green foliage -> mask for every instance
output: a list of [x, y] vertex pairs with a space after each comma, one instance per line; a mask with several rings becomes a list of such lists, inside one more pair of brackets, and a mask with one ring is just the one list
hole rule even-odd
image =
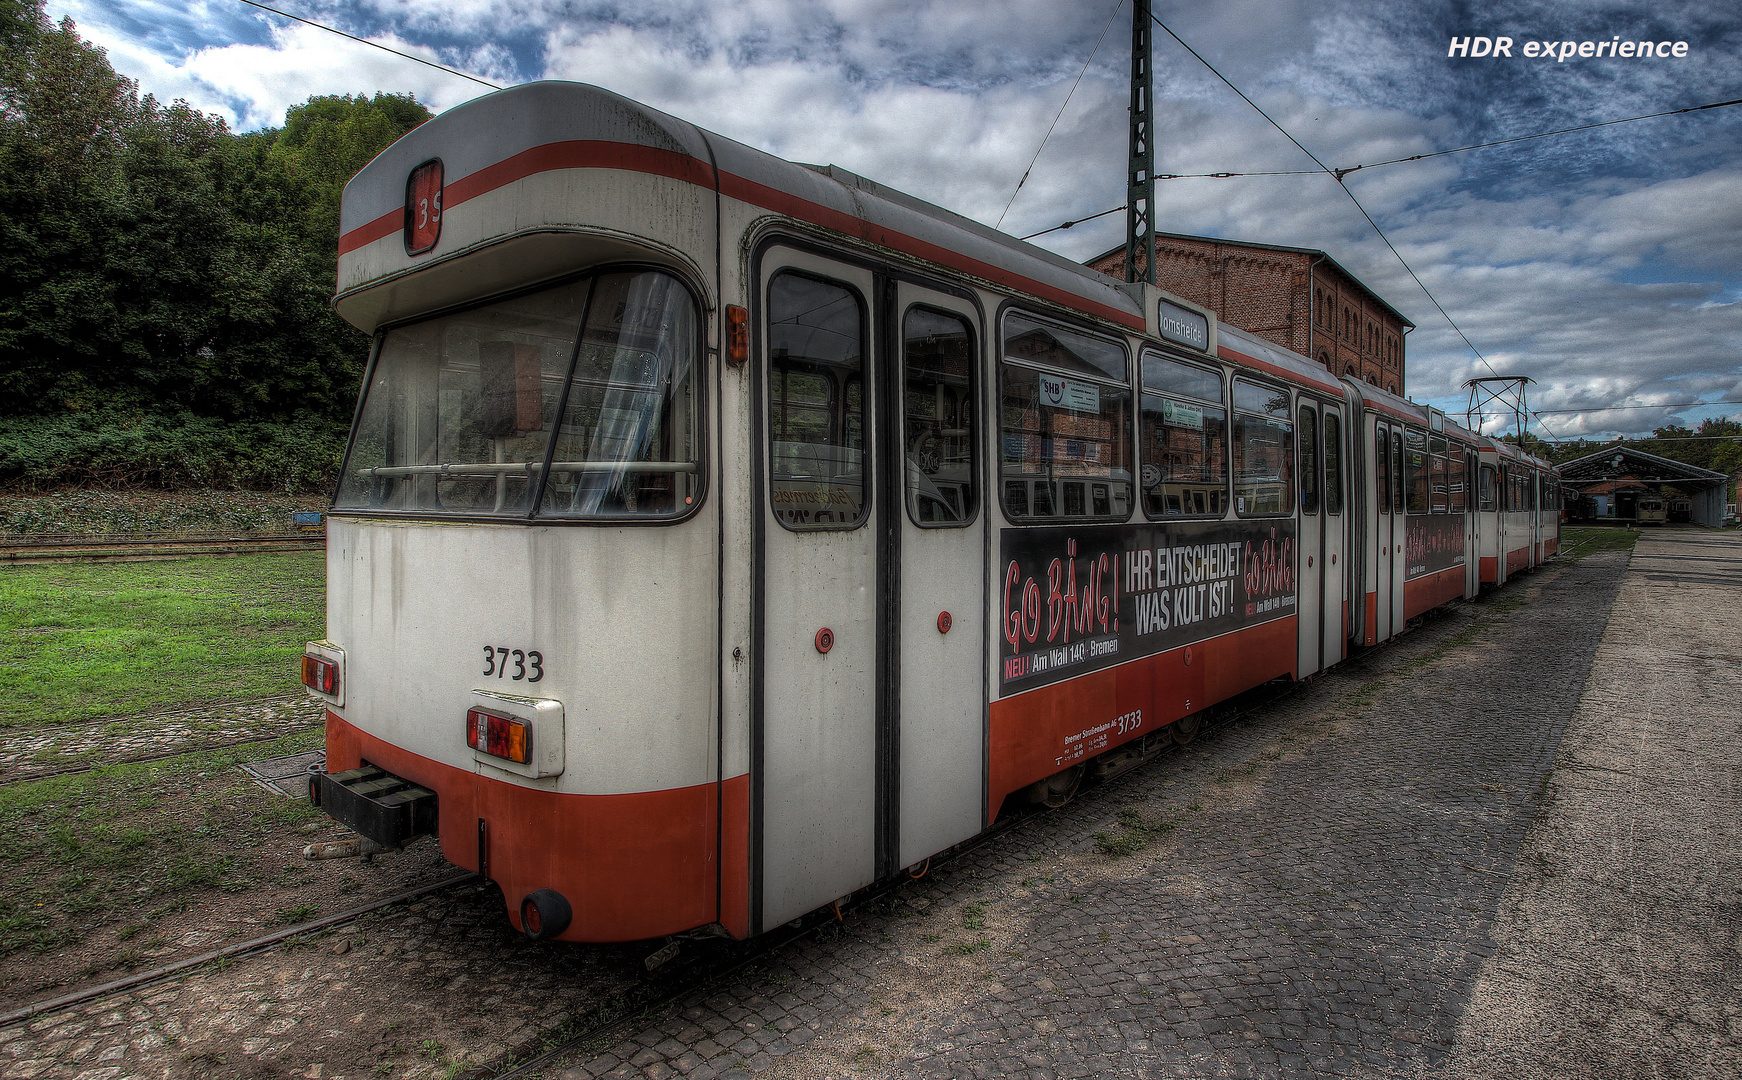
[[0, 418], [0, 480], [19, 490], [40, 490], [73, 485], [189, 487], [234, 487], [286, 491], [331, 491], [344, 451], [345, 425], [310, 411], [283, 422], [221, 420], [184, 411], [156, 413], [105, 411]]
[[211, 534], [282, 533], [293, 529], [293, 516], [299, 511], [318, 510], [326, 497], [277, 493], [199, 490], [170, 492], [134, 488], [125, 491], [70, 488], [39, 495], [17, 495], [0, 498], [0, 536], [27, 536], [33, 534]]
[[[152, 439], [168, 430], [181, 432], [200, 446], [200, 473], [260, 477], [259, 447], [304, 439], [255, 428], [230, 437], [237, 444], [219, 467], [207, 453], [220, 436], [196, 431], [203, 420], [235, 425], [293, 425], [297, 431], [340, 429], [349, 421], [369, 343], [331, 312], [340, 192], [349, 175], [430, 114], [411, 97], [394, 95], [317, 97], [291, 110], [284, 129], [239, 135], [182, 102], [162, 104], [113, 71], [103, 51], [82, 40], [70, 20], [51, 25], [37, 0], [0, 0], [0, 418], [86, 416], [73, 430], [51, 426], [23, 441], [70, 442], [76, 461], [54, 483], [117, 467], [116, 453], [132, 445], [147, 453], [118, 466], [129, 478], [158, 483], [189, 482], [160, 463], [182, 454]], [[0, 465], [0, 481], [45, 482], [42, 458], [20, 453], [14, 427]], [[312, 468], [299, 458], [269, 482]], [[106, 431], [94, 459], [88, 433]]]

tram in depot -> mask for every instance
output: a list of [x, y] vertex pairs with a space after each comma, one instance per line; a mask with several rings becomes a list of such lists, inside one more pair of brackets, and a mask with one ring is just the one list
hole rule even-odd
[[1152, 286], [1123, 283], [846, 171], [788, 163], [595, 87], [546, 81], [483, 96], [418, 127], [366, 166], [344, 190], [336, 311], [375, 340], [329, 524], [327, 639], [307, 646], [303, 680], [326, 705], [326, 764], [310, 791], [330, 814], [384, 845], [433, 832], [446, 859], [500, 884], [511, 921], [534, 938], [623, 942], [699, 930], [748, 937], [856, 892], [977, 834], [1016, 800], [1063, 801], [1082, 777], [1190, 738], [1205, 707], [1271, 680], [1304, 678], [1399, 632], [1421, 611], [1522, 570], [1554, 549], [1547, 465], [1239, 330]]

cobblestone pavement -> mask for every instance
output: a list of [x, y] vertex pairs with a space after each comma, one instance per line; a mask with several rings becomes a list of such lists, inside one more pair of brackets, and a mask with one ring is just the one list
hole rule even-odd
[[0, 785], [96, 765], [145, 759], [245, 741], [267, 740], [322, 724], [324, 706], [304, 695], [291, 697], [222, 704], [192, 709], [23, 730], [0, 730]]
[[690, 945], [664, 982], [641, 974], [643, 947], [533, 947], [508, 930], [494, 889], [472, 889], [377, 915], [299, 946], [0, 1031], [0, 1074], [28, 1078], [450, 1076], [537, 1045], [539, 1036], [605, 1016], [631, 1014], [596, 1042], [544, 1069], [545, 1077], [984, 1076], [1418, 1074], [1443, 1064], [1483, 962], [1494, 953], [1494, 921], [1626, 566], [1619, 552], [1544, 571], [1478, 603], [1455, 605], [1412, 633], [1125, 776], [1086, 791], [1062, 811], [1032, 817], [914, 880], [664, 1007], [636, 1014], [634, 1002], [687, 985], [682, 965], [716, 947]]
[[832, 1076], [974, 1077], [1415, 1075], [1444, 1063], [1479, 968], [1496, 948], [1489, 933], [1601, 634], [1627, 558], [1618, 552], [1543, 572], [1477, 604], [1459, 605], [1421, 629], [1155, 764], [1091, 792], [1066, 809], [992, 841], [843, 927], [841, 939], [789, 950], [754, 975], [696, 995], [616, 1045], [554, 1065], [546, 1074], [569, 1080], [597, 1077]]
[[1492, 934], [1499, 949], [1482, 970], [1445, 1076], [1476, 1078], [1742, 1077], [1742, 783], [1742, 637], [1735, 612], [1742, 593], [1742, 538], [1731, 532], [1647, 532], [1642, 536], [1563, 745], [1549, 791], [1552, 799], [1527, 840]]

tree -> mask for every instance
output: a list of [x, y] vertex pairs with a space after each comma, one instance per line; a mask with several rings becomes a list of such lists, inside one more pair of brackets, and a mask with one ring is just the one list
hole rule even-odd
[[332, 314], [340, 198], [344, 182], [379, 152], [432, 114], [408, 95], [316, 96], [289, 111], [284, 128], [239, 135], [182, 101], [162, 105], [112, 69], [103, 51], [82, 40], [70, 19], [51, 25], [39, 0], [0, 0], [0, 335], [0, 417], [85, 415], [89, 427], [140, 426], [146, 418], [207, 418], [232, 423], [292, 424], [343, 440], [367, 354], [368, 340]]

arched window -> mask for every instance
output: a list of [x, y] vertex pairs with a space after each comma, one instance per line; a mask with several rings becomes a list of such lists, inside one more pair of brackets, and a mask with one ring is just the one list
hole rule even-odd
[[1379, 384], [1376, 376], [1368, 375], [1366, 381], [1377, 387]]
[[1396, 394], [1397, 392], [1397, 387], [1394, 381], [1393, 383], [1388, 384], [1387, 389], [1389, 393]]
[[1346, 363], [1345, 374], [1358, 377], [1356, 366], [1353, 362]]

